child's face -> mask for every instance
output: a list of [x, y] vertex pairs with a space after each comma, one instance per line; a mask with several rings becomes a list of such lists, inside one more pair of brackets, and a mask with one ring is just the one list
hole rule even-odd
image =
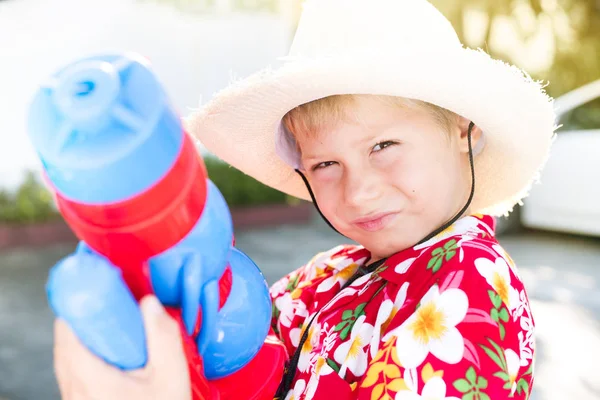
[[[406, 110], [371, 99], [359, 97], [348, 112], [356, 117], [322, 130], [311, 137], [301, 136], [296, 138], [301, 150], [303, 167], [322, 213], [341, 233], [370, 250], [374, 260], [385, 257], [412, 246], [453, 217], [466, 203], [470, 189], [470, 175], [466, 129], [469, 121], [460, 118], [452, 132], [445, 132], [426, 110]], [[474, 148], [481, 131], [473, 129], [472, 136]]]

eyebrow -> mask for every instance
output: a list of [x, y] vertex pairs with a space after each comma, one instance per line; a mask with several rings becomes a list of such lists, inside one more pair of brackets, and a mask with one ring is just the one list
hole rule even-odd
[[[383, 132], [384, 132], [388, 129], [384, 129], [379, 131], [378, 132], [378, 133], [370, 135], [365, 138], [356, 141], [355, 143], [360, 145], [373, 141], [378, 138], [382, 136], [383, 136]], [[319, 160], [326, 157], [323, 155], [316, 154], [318, 155], [310, 155], [306, 156], [302, 155], [301, 160], [306, 161], [310, 161]]]

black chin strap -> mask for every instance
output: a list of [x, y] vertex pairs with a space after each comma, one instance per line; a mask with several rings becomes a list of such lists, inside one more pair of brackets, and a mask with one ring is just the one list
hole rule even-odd
[[[475, 179], [474, 158], [472, 148], [472, 139], [471, 135], [474, 123], [470, 122], [468, 129], [469, 158], [471, 174], [471, 187], [470, 194], [466, 203], [460, 211], [451, 219], [419, 241], [415, 246], [426, 242], [451, 226], [466, 213], [474, 197], [475, 187]], [[304, 329], [299, 344], [286, 369], [280, 385], [274, 399], [283, 399], [291, 387], [296, 371], [303, 345], [307, 339], [309, 330], [318, 313], [318, 311], [311, 319], [308, 324]], [[380, 266], [388, 259], [381, 259], [377, 261], [358, 269], [354, 275], [343, 285], [340, 291], [345, 289], [356, 280], [361, 277], [376, 270]], [[314, 194], [306, 177], [299, 169], [294, 170], [300, 175], [306, 186], [315, 207], [322, 218], [334, 231], [343, 236], [327, 219], [322, 213], [316, 201]]]
[[295, 172], [299, 174], [304, 182], [306, 187], [309, 192], [312, 201], [317, 211], [323, 220], [337, 233], [345, 237], [345, 236], [340, 233], [328, 220], [322, 213], [319, 207], [313, 192], [309, 183], [307, 179], [303, 173], [298, 169], [295, 169]]

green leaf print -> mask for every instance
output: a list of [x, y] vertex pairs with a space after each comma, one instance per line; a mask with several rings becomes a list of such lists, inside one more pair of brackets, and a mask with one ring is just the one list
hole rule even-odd
[[457, 390], [462, 393], [466, 393], [470, 391], [472, 387], [472, 385], [465, 379], [460, 379], [456, 380], [453, 384], [456, 390]]
[[364, 314], [364, 309], [367, 303], [360, 303], [355, 309], [349, 309], [345, 310], [342, 314], [342, 321], [335, 326], [334, 331], [337, 332], [341, 331], [340, 334], [340, 339], [345, 340], [353, 327], [355, 322], [360, 316]]
[[499, 324], [499, 329], [500, 339], [503, 340], [504, 340], [505, 336], [505, 329], [503, 325], [501, 324]]
[[444, 253], [444, 249], [442, 247], [438, 247], [432, 251], [432, 256], [437, 256], [435, 257], [442, 255]]
[[373, 278], [379, 278], [381, 273], [388, 269], [389, 266], [388, 266], [384, 264], [376, 269], [373, 273]]
[[357, 306], [357, 307], [354, 311], [354, 316], [357, 318], [364, 314], [364, 310], [367, 304], [366, 302]]
[[291, 291], [295, 290], [298, 285], [299, 281], [299, 274], [292, 277], [290, 277], [290, 279], [286, 288], [286, 291]]
[[497, 309], [493, 308], [490, 312], [490, 316], [493, 321], [498, 322], [499, 320], [499, 313]]
[[477, 378], [477, 386], [479, 389], [483, 389], [487, 388], [488, 384], [488, 383], [487, 379], [481, 376]]
[[280, 311], [276, 306], [274, 301], [272, 304], [272, 318], [276, 320], [278, 319], [280, 314]]
[[475, 368], [472, 366], [466, 371], [465, 378], [460, 378], [453, 382], [453, 385], [456, 390], [463, 393], [462, 400], [490, 399], [488, 395], [483, 392], [483, 389], [487, 388], [488, 382], [486, 378], [477, 375]]
[[493, 290], [489, 290], [488, 293], [489, 296], [494, 308], [490, 309], [490, 318], [498, 324], [500, 339], [504, 340], [506, 332], [504, 327], [501, 321], [508, 322], [509, 318], [509, 313], [506, 307], [503, 306], [503, 302], [500, 296]]
[[339, 323], [335, 326], [334, 332], [337, 332], [344, 329], [350, 322], [351, 321], [343, 321]]
[[447, 250], [455, 250], [458, 248], [456, 239], [453, 239], [449, 241], [444, 245], [444, 249]]
[[456, 256], [456, 251], [450, 251], [446, 253], [446, 261], [448, 261], [453, 257], [454, 257], [455, 254]]
[[499, 313], [499, 317], [502, 321], [507, 322], [508, 322], [509, 316], [508, 310], [505, 307], [501, 309]]
[[428, 261], [427, 269], [431, 269], [433, 273], [438, 272], [442, 265], [444, 260], [447, 262], [453, 258], [457, 254], [456, 250], [458, 247], [457, 242], [454, 238], [443, 245], [443, 247], [439, 247], [435, 249], [431, 252], [432, 258]]
[[497, 377], [505, 381], [507, 381], [510, 379], [508, 373], [507, 373], [503, 371], [499, 371], [495, 373], [494, 372], [493, 376]]
[[345, 340], [350, 332], [354, 324], [355, 323], [350, 323], [352, 324], [349, 324], [341, 331], [340, 336], [339, 336], [341, 340]]
[[474, 367], [471, 366], [467, 371], [466, 373], [466, 377], [469, 382], [473, 385], [477, 384], [476, 383], [476, 377], [477, 379], [476, 373]]
[[500, 308], [502, 304], [502, 300], [500, 296], [493, 290], [489, 290], [488, 293], [493, 305], [496, 309]]
[[340, 369], [340, 366], [333, 360], [329, 358], [327, 358], [326, 363], [337, 373], [339, 373]]
[[504, 353], [496, 343], [492, 339], [488, 338], [487, 339], [492, 345], [496, 351], [496, 352], [488, 347], [482, 344], [479, 345], [492, 360], [500, 367], [502, 371], [506, 372], [507, 368], [506, 366], [506, 362], [504, 358]]
[[432, 272], [435, 273], [441, 268], [442, 262], [442, 256], [437, 256], [433, 258], [428, 262], [427, 270], [428, 269], [432, 269]]
[[533, 372], [533, 363], [534, 362], [530, 363], [529, 367], [525, 373], [523, 374], [524, 376], [527, 375], [531, 375]]
[[449, 261], [455, 254], [456, 256], [456, 250], [458, 247], [457, 242], [454, 238], [444, 245], [445, 252], [446, 256], [446, 261]]
[[504, 354], [504, 350], [496, 343], [490, 338], [487, 338], [487, 339], [494, 348], [499, 356], [501, 357], [502, 363], [503, 361], [502, 367], [504, 371], [507, 371], [507, 366]]
[[[511, 379], [507, 369], [507, 363], [505, 358], [503, 349], [495, 342], [491, 338], [487, 338], [487, 339], [491, 346], [491, 348], [484, 345], [479, 345], [491, 359], [499, 366], [501, 370], [493, 374], [493, 376], [503, 381], [504, 383], [503, 388], [507, 390], [511, 390], [512, 384]], [[529, 391], [529, 385], [526, 379], [522, 378], [517, 382], [517, 390], [519, 393], [523, 390]]]
[[523, 390], [526, 394], [529, 390], [529, 384], [526, 379], [522, 378], [517, 382], [517, 391], [520, 395]]

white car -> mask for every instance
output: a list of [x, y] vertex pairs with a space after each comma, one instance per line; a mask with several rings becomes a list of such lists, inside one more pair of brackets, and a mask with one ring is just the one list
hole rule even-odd
[[540, 183], [535, 184], [520, 210], [520, 223], [527, 228], [556, 231], [594, 236], [600, 236], [600, 79], [561, 96], [555, 100], [555, 107], [557, 111], [559, 128], [548, 162], [540, 177]]

